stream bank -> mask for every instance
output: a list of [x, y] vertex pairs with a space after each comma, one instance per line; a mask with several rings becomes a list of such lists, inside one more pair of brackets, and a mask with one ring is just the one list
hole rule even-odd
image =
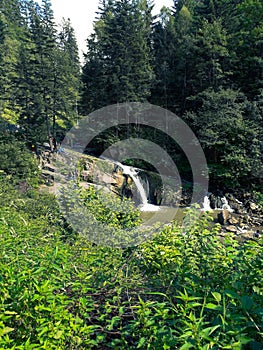
[[[156, 206], [160, 208], [158, 215], [151, 213], [158, 210], [147, 210], [142, 213], [142, 219], [151, 222], [151, 217], [154, 217], [153, 221], [159, 221], [167, 223], [167, 217], [172, 218], [180, 223], [183, 219], [185, 211], [191, 199], [191, 188], [190, 183], [182, 181], [182, 191], [179, 185], [179, 180], [177, 188], [166, 186], [165, 195], [163, 190], [161, 177], [157, 173], [151, 172], [136, 168], [126, 166], [107, 159], [101, 159], [93, 156], [82, 154], [78, 165], [74, 172], [70, 171], [67, 175], [69, 180], [77, 176], [82, 187], [87, 187], [92, 185], [96, 187], [112, 193], [113, 195], [131, 198], [137, 206], [141, 204], [145, 205], [149, 203], [149, 208]], [[248, 238], [257, 238], [262, 235], [263, 219], [263, 208], [257, 202], [253, 193], [242, 191], [244, 192], [223, 193], [217, 190], [213, 193], [209, 193], [204, 196], [204, 201], [199, 204], [201, 210], [208, 210], [214, 218], [214, 222], [220, 224], [222, 228], [221, 232], [223, 236], [228, 232], [232, 232], [237, 236]], [[56, 161], [62, 161], [66, 154], [60, 153], [54, 154], [45, 149], [40, 152], [39, 159], [43, 181], [48, 185], [49, 191], [54, 193], [56, 185], [54, 179], [56, 172]], [[166, 182], [169, 184], [169, 178]]]

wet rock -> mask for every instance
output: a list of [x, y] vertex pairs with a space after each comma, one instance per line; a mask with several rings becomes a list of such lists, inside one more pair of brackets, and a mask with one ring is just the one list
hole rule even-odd
[[210, 205], [211, 209], [218, 209], [222, 208], [223, 204], [224, 204], [221, 197], [218, 195], [219, 196], [212, 194], [209, 197]]
[[125, 177], [123, 175], [116, 173], [118, 174], [114, 174], [115, 184], [116, 182], [116, 187], [120, 189], [121, 188], [123, 188], [124, 184], [126, 181], [125, 182]]
[[238, 230], [236, 226], [230, 225], [231, 226], [227, 226], [226, 229], [226, 230], [230, 232], [237, 233]]
[[244, 214], [240, 216], [240, 221], [241, 223], [250, 225], [252, 223], [252, 219], [250, 215], [248, 214]]
[[254, 238], [259, 238], [260, 237], [260, 233], [259, 230], [256, 230], [253, 235]]
[[240, 236], [243, 236], [241, 237], [245, 239], [249, 239], [253, 238], [254, 234], [255, 233], [251, 230], [250, 230], [248, 231], [247, 231]]
[[215, 209], [216, 207], [216, 196], [213, 194], [212, 194], [209, 196], [210, 204], [211, 209]]
[[223, 211], [218, 214], [218, 222], [222, 225], [226, 225], [228, 220], [230, 216], [229, 212], [225, 209]]
[[243, 212], [243, 207], [238, 203], [233, 201], [229, 201], [229, 204], [231, 208], [232, 208], [235, 213], [240, 214]]
[[228, 221], [231, 225], [235, 225], [239, 224], [239, 220], [235, 217], [231, 216], [233, 217], [230, 217]]
[[253, 202], [249, 202], [249, 208], [253, 211], [257, 209], [257, 205]]

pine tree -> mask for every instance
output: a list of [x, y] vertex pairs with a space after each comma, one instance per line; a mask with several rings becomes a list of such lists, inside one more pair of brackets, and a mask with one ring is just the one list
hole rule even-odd
[[226, 83], [230, 74], [228, 70], [228, 61], [229, 55], [227, 39], [227, 34], [223, 27], [220, 19], [215, 19], [210, 23], [206, 20], [203, 21], [195, 39], [194, 46], [194, 52], [193, 77], [194, 93], [197, 93], [210, 87], [214, 89], [217, 89]]
[[246, 93], [249, 98], [253, 99], [254, 96], [258, 95], [263, 87], [263, 8], [262, 0], [243, 0], [237, 7], [239, 22], [239, 28], [234, 37], [236, 49], [236, 57], [234, 69], [235, 70], [234, 79], [238, 82], [238, 86]]
[[207, 89], [195, 97], [199, 106], [197, 113], [188, 112], [186, 116], [186, 120], [192, 127], [202, 145], [206, 155], [210, 170], [210, 181], [213, 183], [217, 182], [222, 186], [238, 186], [248, 177], [252, 176], [254, 162], [252, 148], [253, 140], [255, 136], [254, 130], [255, 124], [251, 122], [250, 118], [247, 116], [250, 104], [246, 97], [240, 92], [230, 89], [219, 89], [216, 91], [212, 89]]
[[20, 124], [26, 131], [26, 136], [28, 140], [43, 141], [57, 137], [57, 128], [70, 126], [76, 117], [76, 104], [78, 99], [80, 75], [80, 69], [78, 59], [78, 50], [74, 33], [69, 21], [64, 21], [59, 32], [57, 32], [54, 21], [50, 1], [44, 1], [42, 7], [37, 4], [30, 1], [24, 1], [21, 10], [22, 16], [25, 28], [21, 39], [22, 43], [19, 50], [19, 58], [16, 69], [18, 74], [17, 85], [17, 101], [20, 108]]
[[18, 116], [19, 114], [19, 109], [15, 102], [16, 100], [16, 95], [15, 80], [17, 79], [16, 68], [20, 43], [19, 39], [21, 30], [21, 19], [18, 0], [1, 0], [0, 5], [0, 81], [0, 110], [5, 116], [13, 112]]
[[153, 61], [154, 79], [151, 94], [151, 103], [173, 110], [174, 104], [174, 95], [172, 98], [173, 82], [174, 56], [175, 48], [175, 30], [174, 19], [169, 8], [163, 7], [159, 16], [158, 22], [154, 24], [152, 37], [153, 39]]
[[[68, 18], [67, 22], [64, 18], [63, 20], [58, 33], [58, 45], [56, 51], [56, 64], [54, 84], [54, 110], [53, 114], [54, 118], [58, 117], [62, 121], [68, 125], [72, 124], [77, 119], [77, 104], [79, 99], [80, 81], [80, 68], [77, 44], [74, 31]], [[53, 135], [55, 138], [55, 130], [56, 122], [54, 119], [53, 126]]]
[[110, 104], [127, 101], [145, 101], [150, 94], [150, 90], [152, 78], [152, 72], [150, 56], [151, 13], [151, 5], [145, 0], [124, 0], [122, 1], [113, 1], [103, 2], [99, 18], [94, 25], [94, 33], [88, 40], [88, 51], [85, 57], [85, 64], [83, 70], [83, 77], [84, 89], [82, 101], [82, 105], [85, 112]]
[[[26, 127], [29, 131], [29, 136], [32, 137], [32, 133], [40, 142], [46, 140], [51, 137], [50, 119], [52, 118], [52, 104], [53, 106], [52, 96], [54, 69], [55, 32], [54, 29], [53, 14], [48, 2], [43, 2], [43, 7], [33, 3], [28, 3], [28, 27], [27, 44], [21, 54], [21, 63], [20, 67], [21, 77], [20, 81], [25, 83], [28, 88], [28, 101], [25, 105], [23, 120], [26, 122]], [[25, 60], [29, 60], [28, 64]]]
[[[178, 113], [182, 114], [185, 109], [186, 99], [192, 92], [191, 78], [192, 70], [192, 61], [193, 55], [192, 51], [194, 36], [193, 37], [194, 25], [193, 19], [194, 11], [194, 2], [190, 1], [180, 1], [176, 2], [173, 11], [164, 8], [160, 15], [160, 20], [155, 27], [153, 33], [155, 65], [155, 74], [157, 78], [156, 84], [152, 92], [152, 101], [158, 103], [161, 95], [163, 100], [162, 105], [167, 108]], [[157, 86], [162, 87], [160, 90]]]

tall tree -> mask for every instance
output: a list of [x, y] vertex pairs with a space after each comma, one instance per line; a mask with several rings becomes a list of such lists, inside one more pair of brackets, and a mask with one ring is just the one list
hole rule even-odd
[[76, 117], [76, 104], [78, 99], [80, 75], [80, 69], [78, 57], [78, 50], [74, 33], [69, 21], [64, 21], [61, 26], [59, 33], [55, 25], [50, 1], [43, 1], [42, 6], [31, 2], [25, 4], [26, 9], [24, 9], [25, 19], [28, 25], [27, 31], [20, 51], [19, 78], [19, 97], [20, 103], [23, 107], [20, 120], [22, 124], [27, 131], [27, 136], [40, 141], [51, 140], [57, 137], [57, 130], [59, 125], [64, 127], [72, 123]]
[[263, 87], [263, 3], [259, 0], [243, 0], [237, 7], [239, 19], [239, 27], [235, 36], [236, 52], [235, 73], [234, 77], [238, 82], [239, 87], [251, 98], [254, 96], [258, 95]]
[[155, 64], [154, 68], [156, 79], [154, 88], [152, 91], [152, 101], [158, 104], [161, 97], [163, 106], [178, 113], [182, 114], [186, 107], [187, 97], [192, 94], [191, 76], [193, 71], [192, 67], [194, 35], [195, 30], [194, 23], [194, 13], [195, 3], [190, 0], [180, 1], [176, 1], [173, 11], [163, 8], [160, 15], [160, 20], [154, 28], [153, 35]]
[[211, 23], [207, 20], [203, 20], [200, 28], [196, 36], [193, 48], [194, 54], [194, 59], [192, 79], [192, 83], [194, 86], [194, 93], [197, 93], [210, 87], [214, 89], [218, 89], [221, 86], [225, 85], [231, 73], [229, 70], [228, 60], [229, 56], [227, 38], [227, 33], [223, 27], [220, 19], [214, 19]]
[[255, 132], [256, 124], [248, 117], [250, 104], [246, 97], [240, 92], [230, 89], [220, 89], [216, 91], [212, 89], [207, 89], [195, 97], [199, 106], [198, 111], [194, 113], [189, 111], [186, 116], [186, 120], [190, 123], [201, 143], [206, 154], [210, 169], [210, 179], [213, 183], [217, 182], [222, 186], [238, 186], [245, 183], [245, 178], [251, 178], [253, 173], [255, 161], [254, 156], [259, 150], [259, 145], [255, 141]]
[[114, 103], [128, 101], [145, 101], [150, 94], [150, 90], [152, 78], [152, 72], [150, 54], [151, 14], [151, 4], [145, 0], [124, 0], [122, 1], [103, 1], [100, 11], [100, 16], [94, 25], [94, 33], [88, 40], [88, 51], [85, 57], [85, 64], [83, 70], [83, 75], [84, 91], [82, 101], [82, 105], [85, 112], [88, 112], [102, 106]]
[[151, 103], [173, 110], [175, 100], [172, 91], [174, 91], [174, 76], [173, 72], [175, 59], [174, 61], [175, 45], [175, 38], [176, 34], [175, 31], [174, 18], [172, 15], [171, 10], [166, 7], [162, 7], [158, 20], [155, 24], [154, 23], [152, 36], [153, 40], [153, 63], [154, 77], [151, 94]]
[[75, 121], [77, 117], [77, 106], [79, 98], [80, 84], [80, 72], [81, 74], [78, 52], [78, 48], [74, 31], [68, 18], [68, 20], [63, 19], [58, 34], [58, 43], [55, 56], [56, 65], [55, 65], [54, 88], [53, 125], [53, 134], [55, 137], [56, 118], [67, 125]]
[[16, 66], [18, 59], [18, 55], [20, 43], [21, 24], [21, 20], [19, 2], [15, 0], [1, 0], [0, 3], [0, 74], [0, 108], [5, 114], [9, 114], [11, 110], [16, 114], [19, 114], [19, 109], [15, 102], [16, 93], [15, 80], [17, 77], [16, 70]]

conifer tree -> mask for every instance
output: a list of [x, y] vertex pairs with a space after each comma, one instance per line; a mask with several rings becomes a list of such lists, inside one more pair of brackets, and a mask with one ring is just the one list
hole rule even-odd
[[0, 3], [0, 75], [0, 109], [4, 115], [8, 115], [12, 112], [18, 116], [19, 112], [19, 109], [15, 102], [16, 92], [15, 80], [17, 79], [16, 67], [18, 60], [18, 55], [20, 43], [21, 19], [18, 0], [1, 0]]
[[85, 64], [83, 70], [83, 75], [84, 91], [82, 101], [82, 105], [85, 112], [87, 112], [109, 104], [127, 101], [145, 101], [150, 94], [150, 90], [152, 78], [152, 72], [150, 56], [151, 13], [151, 7], [150, 3], [144, 0], [124, 0], [122, 1], [103, 1], [100, 9], [99, 18], [94, 25], [94, 33], [88, 40], [88, 51], [85, 57]]
[[33, 3], [25, 3], [27, 16], [26, 21], [28, 25], [27, 31], [20, 52], [20, 60], [19, 69], [20, 77], [19, 81], [20, 87], [20, 92], [19, 96], [22, 107], [21, 122], [26, 130], [28, 137], [39, 141], [50, 140], [57, 137], [57, 129], [58, 125], [69, 126], [76, 117], [76, 105], [78, 98], [79, 89], [80, 71], [78, 59], [78, 50], [73, 30], [69, 22], [63, 22], [60, 32], [58, 32], [55, 25], [50, 1], [46, 0], [40, 5]]
[[54, 89], [53, 134], [55, 137], [56, 117], [60, 119], [65, 125], [69, 125], [76, 121], [77, 115], [77, 106], [79, 98], [80, 82], [80, 67], [77, 44], [74, 31], [68, 18], [68, 20], [63, 19], [58, 34], [58, 43], [55, 54], [55, 59], [56, 63], [55, 68], [54, 85]]

